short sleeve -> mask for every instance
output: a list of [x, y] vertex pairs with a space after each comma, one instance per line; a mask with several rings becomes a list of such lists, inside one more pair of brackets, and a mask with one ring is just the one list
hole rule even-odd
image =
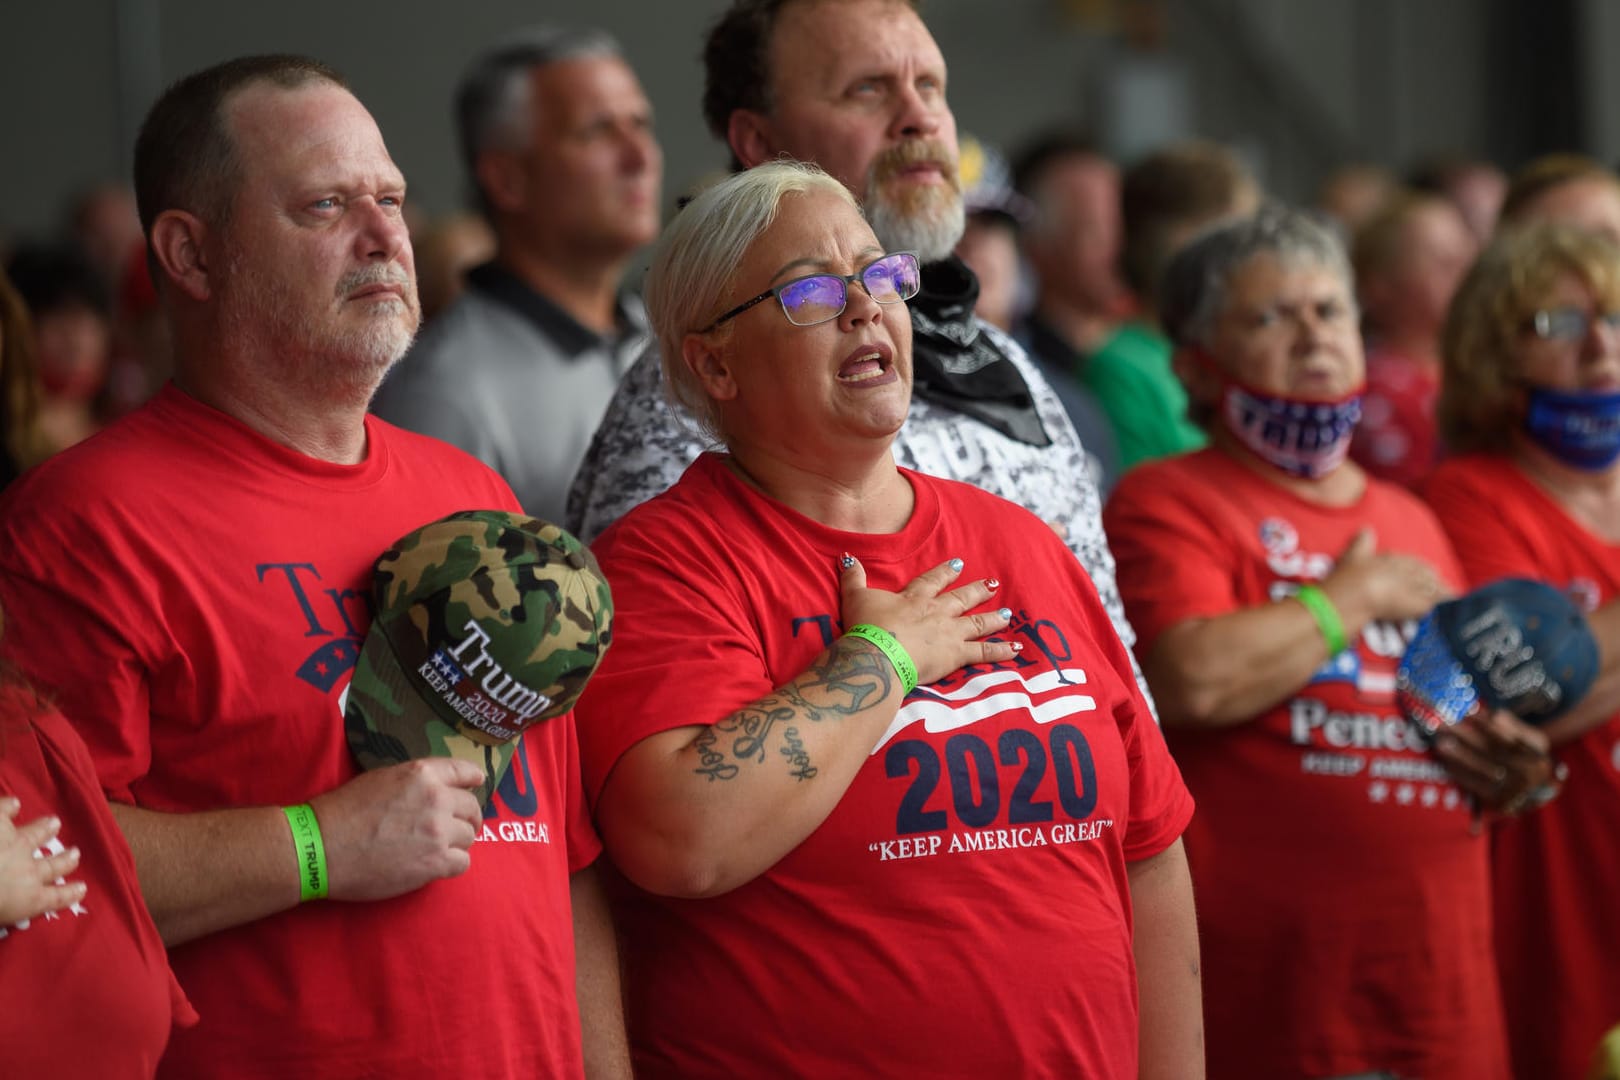
[[1130, 818], [1125, 831], [1124, 855], [1128, 862], [1140, 861], [1164, 851], [1183, 833], [1193, 814], [1193, 799], [1137, 684], [1127, 648], [1113, 635], [1106, 633], [1107, 623], [1098, 626], [1099, 644], [1127, 693], [1115, 715], [1129, 770]]
[[558, 720], [567, 724], [565, 773], [566, 779], [566, 795], [563, 810], [565, 817], [565, 831], [568, 854], [568, 867], [571, 875], [591, 865], [602, 852], [602, 843], [593, 825], [583, 785], [575, 713], [571, 712]]
[[735, 593], [734, 578], [705, 562], [702, 552], [717, 548], [719, 538], [669, 534], [683, 526], [666, 515], [642, 515], [631, 523], [633, 530], [614, 529], [595, 550], [615, 596], [614, 642], [577, 706], [586, 795], [594, 803], [618, 759], [635, 743], [660, 732], [686, 726], [712, 724], [773, 689], [751, 608]]
[[[95, 583], [88, 560], [75, 559], [53, 538], [23, 540], [8, 529], [4, 533], [12, 551], [0, 559], [0, 606], [5, 612], [4, 638], [0, 640], [0, 654], [16, 666], [34, 685], [49, 694], [89, 748], [103, 788], [111, 800], [133, 804], [132, 785], [146, 775], [151, 761], [148, 670], [128, 632], [143, 622], [137, 615], [121, 619], [114, 583]], [[64, 586], [68, 581], [81, 587], [75, 593]]]
[[1185, 830], [1194, 813], [1194, 801], [1166, 744], [1159, 726], [1154, 723], [1137, 693], [1133, 695], [1137, 712], [1122, 732], [1130, 773], [1130, 818], [1123, 847], [1125, 859], [1130, 863], [1152, 857], [1169, 847]]
[[1162, 632], [1188, 619], [1214, 617], [1232, 612], [1241, 606], [1234, 587], [1235, 576], [1222, 559], [1229, 554], [1213, 522], [1184, 496], [1176, 482], [1181, 478], [1162, 467], [1150, 465], [1135, 469], [1122, 480], [1105, 509], [1104, 521], [1116, 558], [1119, 585], [1128, 615], [1137, 632], [1139, 655], [1146, 655]]
[[1114, 709], [1114, 719], [1125, 754], [1129, 778], [1129, 820], [1124, 831], [1123, 853], [1128, 862], [1140, 861], [1162, 852], [1181, 836], [1193, 814], [1194, 802], [1134, 675], [1135, 670], [1126, 646], [1119, 640], [1093, 592], [1077, 587], [1073, 593], [1082, 603], [1091, 636], [1124, 692]]

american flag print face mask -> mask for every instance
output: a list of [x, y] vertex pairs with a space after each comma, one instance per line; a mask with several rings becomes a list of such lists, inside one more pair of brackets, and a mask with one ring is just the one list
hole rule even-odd
[[1314, 479], [1327, 475], [1344, 462], [1349, 450], [1351, 438], [1362, 413], [1360, 388], [1341, 398], [1324, 401], [1310, 401], [1270, 395], [1228, 381], [1222, 393], [1221, 417], [1230, 432], [1257, 457], [1291, 476]]

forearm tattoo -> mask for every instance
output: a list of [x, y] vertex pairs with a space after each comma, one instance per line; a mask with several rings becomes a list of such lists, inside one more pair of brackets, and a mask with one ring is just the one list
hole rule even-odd
[[713, 781], [734, 779], [744, 765], [785, 761], [791, 776], [801, 781], [813, 779], [819, 772], [804, 744], [800, 725], [859, 713], [890, 695], [896, 675], [888, 659], [864, 641], [840, 638], [818, 657], [799, 679], [740, 709], [701, 733], [693, 744], [699, 759], [698, 773]]

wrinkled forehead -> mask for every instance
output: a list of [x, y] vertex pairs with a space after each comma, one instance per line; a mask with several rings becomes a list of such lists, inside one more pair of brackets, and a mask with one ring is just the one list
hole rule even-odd
[[394, 186], [403, 181], [387, 150], [377, 124], [365, 107], [346, 89], [323, 79], [288, 88], [261, 81], [243, 88], [226, 103], [224, 116], [244, 183], [266, 182], [275, 186], [340, 185], [367, 182]]
[[1314, 303], [1332, 299], [1353, 300], [1353, 290], [1344, 265], [1307, 250], [1272, 249], [1260, 251], [1233, 265], [1226, 279], [1226, 306], [1228, 310], [1240, 305], [1251, 308], [1280, 304]]
[[944, 57], [917, 11], [904, 0], [797, 0], [784, 6], [777, 18], [765, 50], [767, 69], [764, 76], [773, 94], [789, 96], [844, 83], [855, 77], [896, 75], [918, 69], [944, 71]]

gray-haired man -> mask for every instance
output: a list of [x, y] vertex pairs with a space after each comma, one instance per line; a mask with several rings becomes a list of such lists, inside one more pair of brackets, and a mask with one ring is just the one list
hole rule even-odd
[[496, 260], [469, 273], [469, 291], [433, 322], [373, 403], [376, 413], [401, 426], [451, 442], [483, 460], [508, 480], [529, 514], [560, 521], [568, 484], [620, 376], [645, 343], [645, 320], [638, 303], [619, 294], [629, 257], [658, 234], [661, 153], [652, 131], [651, 106], [613, 39], [601, 31], [531, 30], [491, 49], [472, 64], [456, 93], [459, 137], [467, 170], [498, 239]]

